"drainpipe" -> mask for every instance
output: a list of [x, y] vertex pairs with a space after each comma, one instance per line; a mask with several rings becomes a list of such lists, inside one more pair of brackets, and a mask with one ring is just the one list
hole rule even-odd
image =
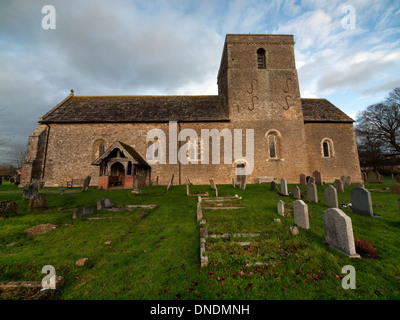
[[179, 185], [181, 185], [181, 164], [179, 160], [179, 151], [181, 147], [181, 141], [179, 141], [179, 134], [181, 131], [181, 125], [177, 120], [178, 130], [178, 162], [179, 178]]
[[48, 128], [46, 140], [45, 151], [42, 167], [42, 175], [41, 180], [43, 181], [45, 174], [45, 170], [47, 154], [49, 138], [50, 132], [50, 128], [49, 124], [46, 124], [47, 128]]

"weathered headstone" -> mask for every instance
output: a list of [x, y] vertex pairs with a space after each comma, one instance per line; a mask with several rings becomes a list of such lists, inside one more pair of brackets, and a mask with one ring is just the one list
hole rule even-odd
[[87, 215], [95, 213], [93, 207], [80, 207], [75, 209], [73, 215], [73, 219]]
[[315, 179], [315, 184], [318, 185], [322, 185], [322, 181], [321, 172], [317, 171], [315, 171], [313, 172], [313, 176]]
[[334, 186], [338, 193], [339, 192], [344, 192], [344, 185], [342, 181], [338, 179], [337, 178], [334, 182]]
[[26, 184], [23, 188], [23, 199], [25, 200], [29, 200], [33, 198], [38, 193], [37, 184], [32, 183], [30, 184]]
[[341, 176], [340, 180], [344, 183], [343, 184], [345, 183], [346, 177], [347, 176]]
[[32, 209], [46, 209], [48, 206], [48, 199], [46, 195], [44, 194], [36, 194], [34, 197], [29, 200], [28, 211], [32, 211]]
[[344, 184], [344, 186], [350, 186], [351, 184], [352, 179], [351, 176], [347, 176], [345, 179]]
[[327, 207], [334, 208], [338, 208], [338, 201], [337, 192], [336, 188], [330, 185], [329, 185], [325, 188], [324, 192], [325, 198], [325, 204]]
[[356, 253], [351, 218], [347, 216], [344, 212], [337, 208], [330, 208], [324, 211], [323, 215], [325, 234], [325, 241], [327, 245], [338, 250], [347, 255], [351, 258], [357, 258], [361, 257]]
[[310, 227], [309, 222], [308, 207], [306, 203], [305, 204], [303, 200], [297, 200], [293, 202], [294, 216], [294, 221], [297, 226], [304, 229], [309, 229]]
[[214, 181], [214, 180], [211, 179], [209, 180], [211, 189], [215, 190], [216, 188]]
[[306, 185], [308, 183], [311, 177], [310, 176], [306, 176]]
[[356, 183], [355, 182], [354, 187], [360, 187], [364, 188], [364, 184], [362, 183]]
[[278, 200], [277, 203], [277, 209], [278, 215], [283, 216], [284, 216], [284, 202], [282, 200]]
[[235, 182], [235, 178], [232, 178], [232, 185], [234, 189], [236, 186]]
[[353, 212], [369, 216], [373, 216], [373, 210], [371, 196], [370, 192], [364, 188], [356, 187], [357, 188], [353, 188], [350, 192], [351, 199], [352, 209]]
[[281, 190], [280, 194], [283, 195], [287, 196], [288, 194], [289, 196], [287, 184], [287, 180], [284, 178], [282, 178], [281, 181]]
[[271, 188], [271, 191], [276, 191], [277, 183], [274, 181], [273, 180], [270, 184]]
[[189, 184], [186, 184], [186, 192], [187, 196], [190, 196], [190, 193]]
[[9, 200], [5, 200], [7, 201], [1, 201], [0, 204], [0, 216], [3, 214], [8, 213], [12, 213], [10, 212], [17, 213], [18, 211], [18, 204], [13, 201]]
[[309, 182], [308, 181], [307, 188], [307, 200], [312, 202], [316, 202], [317, 204], [318, 200], [317, 187], [315, 183]]
[[202, 210], [201, 201], [198, 201], [197, 204], [197, 221], [200, 222], [203, 218], [203, 214]]
[[400, 185], [391, 185], [389, 188], [391, 194], [400, 194]]
[[215, 189], [216, 197], [218, 197], [218, 189], [216, 185], [215, 184]]
[[246, 183], [247, 178], [246, 177], [248, 176], [244, 175], [239, 176], [241, 177], [240, 180], [240, 188], [241, 190], [245, 190], [247, 182]]
[[306, 178], [305, 174], [300, 174], [300, 185], [302, 186], [306, 186]]
[[301, 193], [300, 188], [296, 185], [294, 185], [293, 188], [292, 193], [294, 198], [299, 199], [301, 199]]
[[105, 198], [98, 201], [97, 202], [97, 210], [100, 210], [112, 208], [114, 206], [113, 199], [111, 198]]
[[90, 184], [91, 178], [91, 176], [87, 176], [84, 181], [82, 189], [82, 192], [86, 192], [88, 189]]
[[378, 183], [382, 182], [381, 176], [379, 172], [377, 171], [369, 171], [367, 174], [367, 181], [370, 183]]
[[167, 188], [168, 191], [169, 189], [173, 184], [174, 174], [172, 174], [169, 182]]

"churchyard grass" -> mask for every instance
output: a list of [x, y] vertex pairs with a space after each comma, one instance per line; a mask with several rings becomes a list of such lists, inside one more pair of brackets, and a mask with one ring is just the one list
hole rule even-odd
[[[322, 213], [326, 208], [324, 204], [324, 186], [318, 186], [319, 203], [311, 203], [302, 198], [309, 208], [310, 230], [299, 229], [299, 235], [293, 236], [288, 229], [294, 224], [291, 205], [296, 200], [292, 197], [283, 197], [270, 190], [270, 185], [248, 185], [245, 190], [234, 189], [231, 185], [218, 185], [219, 196], [241, 196], [243, 200], [233, 199], [228, 206], [244, 206], [248, 208], [232, 210], [210, 210], [202, 207], [209, 235], [229, 233], [255, 233], [254, 237], [207, 238], [206, 253], [209, 257], [208, 266], [201, 268], [199, 264], [199, 225], [196, 219], [197, 196], [186, 196], [186, 186], [173, 186], [167, 191], [165, 186], [144, 187], [141, 194], [133, 194], [128, 190], [104, 191], [92, 187], [85, 193], [62, 194], [48, 193], [49, 210], [27, 212], [28, 202], [23, 200], [21, 193], [0, 193], [0, 201], [13, 200], [19, 204], [19, 214], [11, 218], [0, 220], [0, 281], [42, 281], [41, 270], [44, 265], [54, 265], [57, 274], [65, 277], [66, 284], [52, 294], [51, 299], [215, 299], [399, 299], [400, 289], [400, 217], [397, 201], [399, 195], [390, 194], [388, 189], [371, 193], [374, 211], [381, 218], [372, 218], [352, 213], [347, 207], [342, 210], [352, 219], [354, 238], [369, 241], [378, 250], [379, 258], [351, 259], [335, 250], [325, 247], [324, 229]], [[117, 211], [96, 211], [96, 202], [104, 198], [113, 198], [115, 207], [130, 204], [158, 204], [158, 208], [151, 210]], [[343, 289], [341, 283], [344, 276], [341, 271], [344, 265], [353, 265], [356, 271], [356, 289]], [[31, 237], [23, 231], [33, 226], [48, 223], [59, 226], [49, 233]], [[75, 207], [94, 206], [94, 214], [73, 220], [72, 215]], [[191, 185], [190, 193], [209, 192], [210, 196], [216, 195], [209, 185]], [[345, 193], [338, 193], [339, 204], [349, 204], [351, 187], [345, 186]], [[382, 184], [365, 184], [368, 189], [386, 189], [392, 182], [386, 181]], [[277, 215], [277, 200], [285, 201], [285, 217]], [[90, 259], [80, 268], [74, 264], [80, 258]], [[22, 190], [4, 183], [0, 190]], [[245, 265], [262, 261], [269, 265]], [[86, 220], [93, 217], [113, 219]], [[293, 185], [289, 184], [287, 189], [291, 192]], [[300, 186], [301, 192], [305, 191], [306, 186]]]

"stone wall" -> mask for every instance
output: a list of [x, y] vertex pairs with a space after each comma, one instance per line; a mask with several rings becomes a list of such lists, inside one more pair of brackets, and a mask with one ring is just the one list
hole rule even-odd
[[[352, 123], [306, 123], [305, 127], [307, 138], [307, 147], [310, 166], [310, 172], [307, 174], [311, 176], [313, 171], [321, 171], [323, 181], [333, 183], [335, 179], [338, 179], [342, 176], [352, 176], [352, 182], [362, 182], [360, 166], [354, 132], [354, 128]], [[329, 157], [324, 157], [322, 142], [325, 139], [332, 142], [333, 149]]]

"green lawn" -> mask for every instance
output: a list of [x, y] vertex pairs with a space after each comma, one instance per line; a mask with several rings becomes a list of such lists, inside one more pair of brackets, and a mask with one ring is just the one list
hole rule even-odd
[[[378, 251], [379, 259], [367, 258], [353, 260], [325, 246], [322, 213], [326, 209], [324, 205], [323, 186], [318, 188], [320, 203], [309, 203], [310, 230], [301, 230], [299, 236], [292, 236], [288, 230], [294, 220], [290, 208], [295, 199], [281, 196], [271, 191], [269, 185], [248, 185], [244, 191], [229, 185], [218, 185], [219, 196], [241, 196], [243, 201], [233, 200], [232, 204], [248, 207], [240, 210], [211, 210], [203, 208], [209, 234], [236, 233], [260, 233], [258, 237], [248, 238], [208, 239], [206, 245], [209, 265], [203, 268], [199, 267], [199, 225], [196, 220], [196, 209], [197, 197], [186, 197], [186, 186], [172, 186], [168, 192], [165, 186], [144, 187], [140, 195], [132, 194], [129, 190], [105, 191], [92, 187], [86, 193], [64, 194], [48, 194], [49, 210], [29, 213], [20, 193], [0, 193], [0, 200], [13, 200], [18, 203], [20, 215], [0, 220], [0, 281], [42, 281], [41, 269], [45, 265], [54, 265], [57, 274], [66, 278], [66, 284], [52, 295], [52, 299], [192, 299], [233, 299], [399, 299], [400, 286], [400, 216], [397, 201], [400, 195], [391, 195], [388, 190], [371, 193], [375, 214], [382, 217], [372, 218], [354, 214], [348, 208], [343, 211], [352, 218], [355, 239], [368, 240]], [[97, 199], [112, 197], [115, 205], [136, 204], [159, 204], [158, 208], [151, 210], [121, 211], [117, 212], [97, 211], [89, 217], [114, 217], [102, 220], [72, 219], [73, 208], [84, 206], [96, 206]], [[355, 266], [357, 290], [344, 290], [341, 285], [342, 269], [346, 265]], [[59, 227], [50, 233], [30, 238], [23, 231], [30, 227], [47, 223], [55, 224]], [[285, 202], [288, 215], [284, 217], [277, 216], [276, 203], [279, 198]], [[190, 186], [191, 193], [209, 192], [211, 197], [216, 193], [207, 186]], [[345, 193], [338, 193], [339, 203], [350, 203], [350, 187], [345, 187]], [[388, 181], [382, 184], [366, 184], [367, 189], [380, 189], [388, 187], [392, 182]], [[88, 263], [81, 268], [74, 264], [80, 258], [89, 258]], [[0, 190], [22, 190], [14, 186], [4, 183]], [[256, 261], [269, 263], [265, 266], [245, 266]], [[237, 242], [252, 242], [242, 247]], [[280, 218], [281, 223], [275, 222], [273, 218]], [[105, 245], [105, 241], [111, 241], [110, 245]]]

